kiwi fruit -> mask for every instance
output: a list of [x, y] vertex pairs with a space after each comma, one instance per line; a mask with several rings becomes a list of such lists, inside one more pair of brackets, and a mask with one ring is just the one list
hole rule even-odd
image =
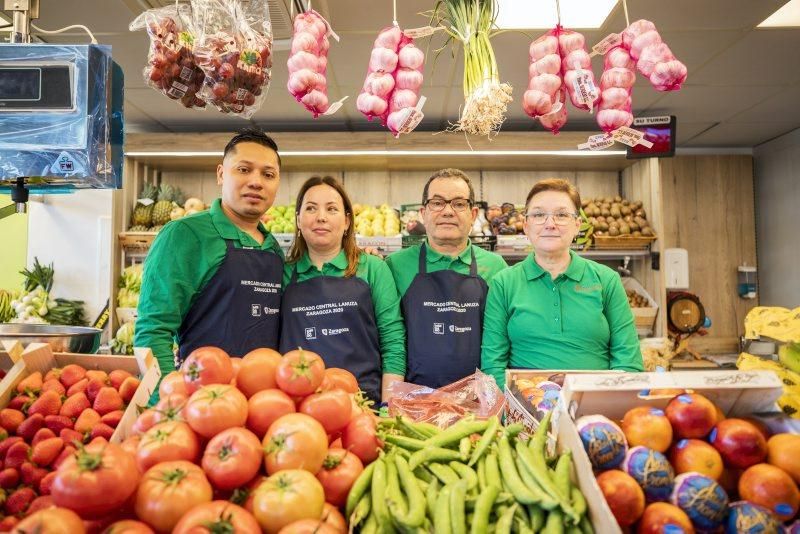
[[630, 222], [629, 225], [630, 228], [632, 233], [640, 230], [640, 226], [635, 222]]
[[634, 222], [641, 228], [645, 228], [643, 227], [649, 226], [649, 223], [643, 218], [639, 216], [634, 216]]
[[631, 215], [633, 213], [629, 206], [624, 206], [621, 208], [621, 212], [623, 216]]
[[630, 202], [627, 199], [623, 199], [625, 200], [621, 200], [623, 201], [621, 202], [623, 206], [629, 206]]
[[591, 200], [587, 199], [583, 199], [581, 203], [581, 207], [584, 208], [585, 208], [590, 204]]
[[626, 215], [623, 217], [623, 221], [627, 223], [631, 223], [634, 220], [632, 215]]
[[643, 206], [643, 202], [641, 201], [635, 201], [633, 204], [634, 209], [641, 209]]
[[642, 228], [641, 232], [642, 236], [653, 236], [654, 234], [653, 230], [648, 226], [643, 228]]
[[614, 220], [609, 223], [608, 224], [609, 227], [612, 227], [619, 228], [620, 224], [620, 223], [615, 220]]
[[641, 217], [646, 219], [646, 213], [644, 209], [642, 208], [637, 208], [634, 213], [637, 217]]
[[599, 223], [607, 222], [606, 221], [606, 217], [602, 216], [599, 216], [595, 217], [595, 220]]
[[621, 217], [621, 211], [619, 206], [615, 205], [614, 207], [613, 205], [610, 211], [610, 215], [615, 218], [617, 218]]
[[592, 226], [596, 226], [597, 225], [597, 221], [595, 217], [589, 217], [588, 221]]
[[639, 237], [643, 235], [642, 234], [639, 230], [634, 230], [631, 235], [635, 237]]
[[608, 235], [611, 236], [618, 236], [620, 235], [620, 231], [619, 228], [612, 226], [608, 228]]
[[610, 227], [607, 223], [604, 222], [599, 224], [599, 229], [602, 231], [607, 231], [611, 228]]
[[629, 225], [626, 223], [621, 223], [619, 229], [621, 235], [628, 235], [631, 233], [631, 229]]
[[623, 200], [621, 196], [618, 195], [614, 197], [613, 201], [619, 203]]
[[601, 212], [602, 216], [607, 217], [611, 216], [612, 215], [610, 209], [606, 208], [602, 208]]

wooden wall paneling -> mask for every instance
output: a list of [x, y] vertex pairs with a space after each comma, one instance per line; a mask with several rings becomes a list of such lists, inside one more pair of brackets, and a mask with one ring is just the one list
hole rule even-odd
[[582, 199], [611, 196], [615, 196], [619, 194], [619, 176], [618, 172], [612, 171], [600, 171], [596, 172], [588, 171], [579, 171], [575, 173], [574, 184], [578, 190]]
[[483, 183], [484, 199], [490, 204], [500, 204], [506, 202], [510, 202], [520, 206], [524, 205], [527, 196], [531, 188], [537, 181], [548, 178], [564, 178], [575, 184], [575, 172], [560, 171], [556, 172], [546, 171], [483, 171]]
[[[425, 183], [438, 169], [429, 169], [431, 170], [409, 171], [391, 171], [389, 175], [390, 177], [390, 187], [388, 197], [388, 203], [392, 206], [398, 207], [405, 204], [419, 204], [422, 200], [422, 195]], [[465, 171], [469, 176], [474, 188], [477, 200], [480, 200], [480, 172], [476, 171]]]
[[384, 171], [346, 171], [343, 177], [344, 185], [354, 203], [373, 205], [379, 205], [386, 202], [391, 203], [391, 199], [387, 199], [387, 194], [390, 190], [390, 177], [388, 173]]

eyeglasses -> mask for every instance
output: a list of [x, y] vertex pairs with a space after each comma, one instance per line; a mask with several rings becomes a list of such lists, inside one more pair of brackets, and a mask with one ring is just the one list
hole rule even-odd
[[434, 198], [426, 201], [424, 205], [434, 212], [441, 212], [449, 204], [455, 212], [462, 212], [472, 207], [472, 203], [470, 200], [462, 198], [455, 198], [450, 200], [446, 200], [439, 198]]
[[537, 211], [535, 212], [528, 213], [524, 216], [531, 219], [534, 224], [541, 225], [545, 223], [548, 217], [552, 217], [554, 223], [559, 226], [566, 226], [578, 216], [576, 214], [568, 212], [562, 212], [550, 213]]

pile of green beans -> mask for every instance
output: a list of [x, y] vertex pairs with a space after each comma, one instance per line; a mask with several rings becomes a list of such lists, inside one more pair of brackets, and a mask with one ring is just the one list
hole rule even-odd
[[380, 457], [366, 468], [350, 490], [345, 511], [352, 531], [369, 534], [402, 533], [470, 534], [497, 533], [593, 534], [584, 496], [571, 480], [572, 458], [570, 450], [554, 458], [547, 457], [546, 446], [551, 414], [547, 414], [530, 441], [520, 437], [523, 427], [519, 424], [503, 427], [496, 416], [486, 420], [465, 419], [444, 430], [425, 423], [415, 423], [402, 417], [380, 422], [385, 448]]

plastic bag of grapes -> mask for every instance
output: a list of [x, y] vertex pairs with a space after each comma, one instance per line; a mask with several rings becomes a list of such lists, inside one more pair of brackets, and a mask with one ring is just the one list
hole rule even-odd
[[266, 2], [249, 2], [245, 8], [239, 0], [193, 0], [192, 4], [198, 36], [195, 51], [198, 63], [206, 75], [200, 94], [205, 101], [213, 105], [221, 112], [237, 114], [249, 119], [262, 105], [270, 80], [272, 60], [271, 56], [272, 38]]
[[205, 75], [196, 62], [193, 50], [196, 36], [192, 24], [191, 9], [188, 5], [182, 4], [148, 10], [139, 15], [129, 26], [130, 31], [146, 30], [150, 38], [150, 46], [148, 54], [148, 63], [143, 72], [145, 82], [151, 87], [188, 108], [205, 108], [206, 102], [197, 95], [203, 83]]

